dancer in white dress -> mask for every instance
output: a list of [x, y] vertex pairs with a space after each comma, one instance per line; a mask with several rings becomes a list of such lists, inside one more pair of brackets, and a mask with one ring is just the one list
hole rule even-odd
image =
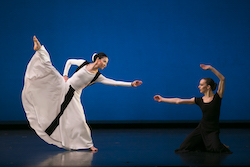
[[[55, 69], [51, 62], [50, 57], [44, 46], [43, 47], [35, 36], [33, 37], [34, 45], [34, 49], [36, 52], [33, 56], [28, 65], [25, 75], [24, 87], [22, 93], [22, 101], [25, 112], [30, 125], [43, 140], [50, 144], [53, 144], [59, 147], [70, 150], [85, 149], [89, 149], [93, 151], [99, 150], [93, 146], [90, 129], [86, 123], [84, 112], [81, 103], [80, 97], [82, 89], [93, 83], [98, 82], [109, 85], [136, 87], [142, 84], [142, 81], [125, 82], [108, 79], [98, 72], [98, 69], [104, 69], [108, 62], [108, 58], [104, 53], [101, 57], [98, 54], [94, 56], [94, 63], [85, 63], [85, 60], [75, 60], [75, 59], [67, 61], [64, 72], [64, 77]], [[67, 74], [71, 64], [80, 65], [82, 64], [83, 68], [78, 68], [78, 71], [74, 73], [72, 77], [68, 79]]]

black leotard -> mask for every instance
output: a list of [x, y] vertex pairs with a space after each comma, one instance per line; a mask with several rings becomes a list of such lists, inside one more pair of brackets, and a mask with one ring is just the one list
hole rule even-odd
[[194, 151], [218, 152], [231, 153], [233, 153], [231, 151], [220, 142], [219, 135], [220, 132], [219, 127], [219, 120], [220, 112], [221, 100], [222, 100], [217, 93], [214, 96], [212, 101], [208, 103], [204, 103], [202, 97], [196, 98], [195, 97], [195, 102], [201, 109], [203, 114], [203, 118], [201, 120], [199, 124], [194, 131], [189, 134], [181, 145], [179, 149], [175, 150], [176, 153]]

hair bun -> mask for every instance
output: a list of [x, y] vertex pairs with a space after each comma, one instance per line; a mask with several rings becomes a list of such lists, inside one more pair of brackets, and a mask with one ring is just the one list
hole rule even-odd
[[217, 83], [214, 83], [212, 89], [212, 91], [216, 90], [217, 86]]
[[95, 56], [99, 55], [96, 53], [95, 52], [92, 56], [92, 60], [94, 63], [95, 59]]

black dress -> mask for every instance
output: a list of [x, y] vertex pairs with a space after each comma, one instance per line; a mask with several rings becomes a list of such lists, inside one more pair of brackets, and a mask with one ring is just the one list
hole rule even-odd
[[199, 124], [195, 129], [194, 131], [189, 134], [181, 145], [179, 149], [175, 150], [176, 153], [188, 152], [193, 151], [218, 152], [216, 153], [227, 153], [231, 154], [232, 152], [226, 147], [221, 142], [219, 138], [219, 132], [220, 134], [219, 125], [219, 120], [220, 112], [221, 100], [220, 96], [216, 93], [214, 96], [212, 101], [208, 103], [204, 103], [202, 97], [196, 98], [195, 97], [195, 102], [201, 109], [203, 114], [203, 118], [201, 120]]

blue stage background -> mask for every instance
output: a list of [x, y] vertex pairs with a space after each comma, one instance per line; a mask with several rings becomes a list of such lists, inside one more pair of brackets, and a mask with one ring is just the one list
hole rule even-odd
[[93, 52], [105, 52], [109, 57], [109, 63], [107, 68], [100, 72], [108, 78], [125, 81], [142, 80], [143, 84], [136, 88], [118, 87], [96, 84], [83, 90], [82, 101], [88, 121], [136, 121], [157, 122], [201, 120], [202, 114], [198, 106], [194, 105], [179, 105], [155, 102], [152, 97], [157, 94], [167, 97], [173, 97], [190, 98], [196, 96], [201, 96], [197, 87], [200, 79], [204, 77], [212, 77], [218, 83], [216, 76], [210, 71], [204, 71], [198, 66], [202, 63], [211, 64], [226, 77], [226, 88], [221, 109], [221, 121], [250, 121], [249, 105], [250, 83], [249, 73], [250, 35], [250, 1], [246, 0], [132, 0], [49, 0], [43, 1], [25, 0], [1, 0], [0, 5], [0, 41], [1, 59], [0, 63], [1, 75], [0, 121], [25, 121], [26, 117], [21, 102], [21, 95], [26, 67], [30, 59], [34, 53], [33, 49], [32, 36], [36, 35], [40, 41], [50, 53], [53, 64], [62, 75], [65, 62], [70, 58], [82, 58], [90, 61]]

